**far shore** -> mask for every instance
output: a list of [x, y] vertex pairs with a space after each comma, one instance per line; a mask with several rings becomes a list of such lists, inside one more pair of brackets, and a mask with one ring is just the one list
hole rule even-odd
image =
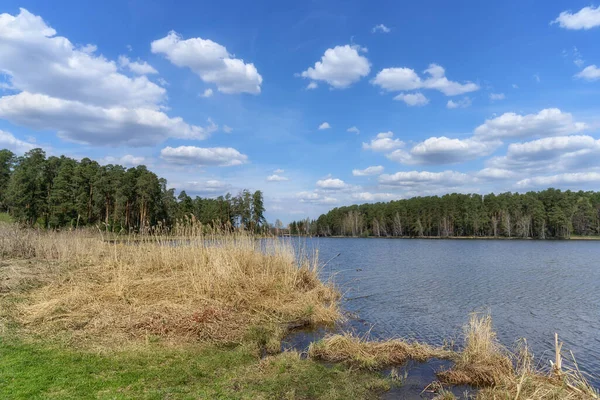
[[544, 239], [528, 237], [516, 237], [472, 236], [408, 236], [338, 236], [340, 235], [332, 236], [316, 236], [294, 235], [289, 236], [290, 237], [313, 237], [326, 238], [343, 239], [347, 238], [378, 239], [417, 239], [440, 240], [520, 240], [543, 241], [567, 241], [571, 240], [582, 241], [600, 241], [600, 236], [572, 236], [568, 238], [548, 238]]

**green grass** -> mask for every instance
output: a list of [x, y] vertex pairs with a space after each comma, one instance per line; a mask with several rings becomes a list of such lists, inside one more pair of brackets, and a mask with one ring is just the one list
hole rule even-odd
[[9, 223], [13, 222], [13, 221], [9, 214], [0, 212], [0, 223]]
[[61, 345], [42, 343], [31, 343], [15, 338], [0, 338], [0, 399], [199, 399], [319, 399], [374, 398], [384, 390], [389, 389], [389, 381], [376, 374], [354, 371], [341, 366], [328, 367], [310, 360], [302, 359], [295, 353], [284, 353], [260, 360], [244, 347], [222, 348], [204, 348], [192, 347], [175, 349], [151, 344], [144, 349], [105, 354], [69, 349]]

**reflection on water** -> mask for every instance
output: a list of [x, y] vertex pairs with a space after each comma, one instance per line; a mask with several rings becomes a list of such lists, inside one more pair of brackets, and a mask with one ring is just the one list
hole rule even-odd
[[573, 351], [581, 369], [593, 375], [592, 384], [600, 388], [600, 267], [600, 242], [588, 241], [427, 240], [290, 238], [296, 246], [311, 254], [318, 248], [320, 261], [329, 261], [323, 271], [325, 279], [332, 275], [344, 294], [343, 308], [358, 318], [352, 320], [352, 327], [359, 332], [371, 331], [371, 336], [381, 338], [400, 337], [417, 339], [435, 345], [442, 345], [444, 339], [458, 339], [471, 311], [491, 310], [499, 340], [510, 347], [520, 338], [525, 337], [537, 360], [546, 363], [553, 357], [553, 334], [557, 331], [566, 349]]

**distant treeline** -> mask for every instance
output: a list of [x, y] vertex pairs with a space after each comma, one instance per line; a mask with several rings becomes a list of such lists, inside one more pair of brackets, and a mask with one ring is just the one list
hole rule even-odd
[[261, 190], [251, 193], [245, 189], [235, 197], [229, 194], [214, 199], [197, 197], [193, 199], [183, 191], [176, 197], [173, 189], [168, 189], [166, 180], [159, 177], [142, 165], [128, 169], [119, 165], [102, 165], [86, 157], [80, 161], [63, 156], [59, 157], [52, 156], [47, 158], [44, 150], [34, 149], [19, 157], [8, 150], [0, 150], [0, 212], [7, 212], [17, 221], [24, 224], [55, 228], [70, 226], [96, 225], [113, 231], [128, 230], [140, 230], [161, 225], [168, 228], [178, 221], [196, 220], [205, 224], [244, 228], [256, 231], [261, 230], [265, 224], [263, 198]]
[[548, 189], [541, 192], [490, 194], [484, 196], [477, 194], [450, 194], [442, 196], [420, 197], [383, 203], [357, 205], [336, 208], [314, 220], [293, 221], [290, 225], [290, 233], [325, 236], [367, 236], [384, 237], [388, 236], [431, 237], [473, 237], [567, 238], [573, 235], [600, 235], [600, 192], [566, 191]]

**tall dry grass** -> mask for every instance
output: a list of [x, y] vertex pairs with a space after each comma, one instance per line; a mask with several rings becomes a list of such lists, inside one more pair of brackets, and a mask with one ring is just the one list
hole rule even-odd
[[524, 339], [515, 351], [511, 351], [500, 344], [493, 329], [491, 316], [486, 313], [481, 314], [473, 313], [464, 329], [465, 344], [463, 350], [457, 353], [451, 369], [437, 373], [438, 378], [443, 382], [449, 384], [463, 384], [480, 387], [475, 398], [484, 400], [493, 399], [529, 399], [533, 400], [552, 399], [566, 399], [571, 400], [596, 399], [600, 398], [598, 393], [588, 382], [585, 375], [580, 371], [572, 354], [569, 362], [564, 360], [562, 346], [555, 335], [555, 361], [536, 365]]
[[224, 342], [238, 342], [255, 326], [282, 335], [288, 325], [334, 323], [340, 316], [337, 303], [338, 293], [331, 284], [320, 282], [318, 274], [318, 261], [298, 257], [290, 243], [275, 239], [259, 240], [243, 232], [207, 232], [204, 227], [188, 226], [179, 229], [175, 240], [162, 235], [130, 237], [108, 243], [99, 236], [78, 232], [48, 232], [21, 230], [10, 227], [0, 227], [0, 252], [4, 258], [29, 258], [37, 263], [52, 263], [61, 267], [52, 269], [43, 286], [30, 292], [26, 301], [19, 309], [18, 319], [30, 329], [43, 332], [70, 331], [77, 337], [113, 342], [139, 337], [160, 336], [180, 339], [195, 339]]
[[399, 339], [375, 341], [371, 341], [365, 337], [361, 337], [351, 333], [331, 335], [311, 344], [308, 351], [309, 357], [330, 362], [341, 362], [351, 366], [374, 370], [389, 366], [401, 364], [408, 360], [425, 361], [432, 358], [449, 358], [453, 356], [453, 352], [414, 341], [410, 342]]

